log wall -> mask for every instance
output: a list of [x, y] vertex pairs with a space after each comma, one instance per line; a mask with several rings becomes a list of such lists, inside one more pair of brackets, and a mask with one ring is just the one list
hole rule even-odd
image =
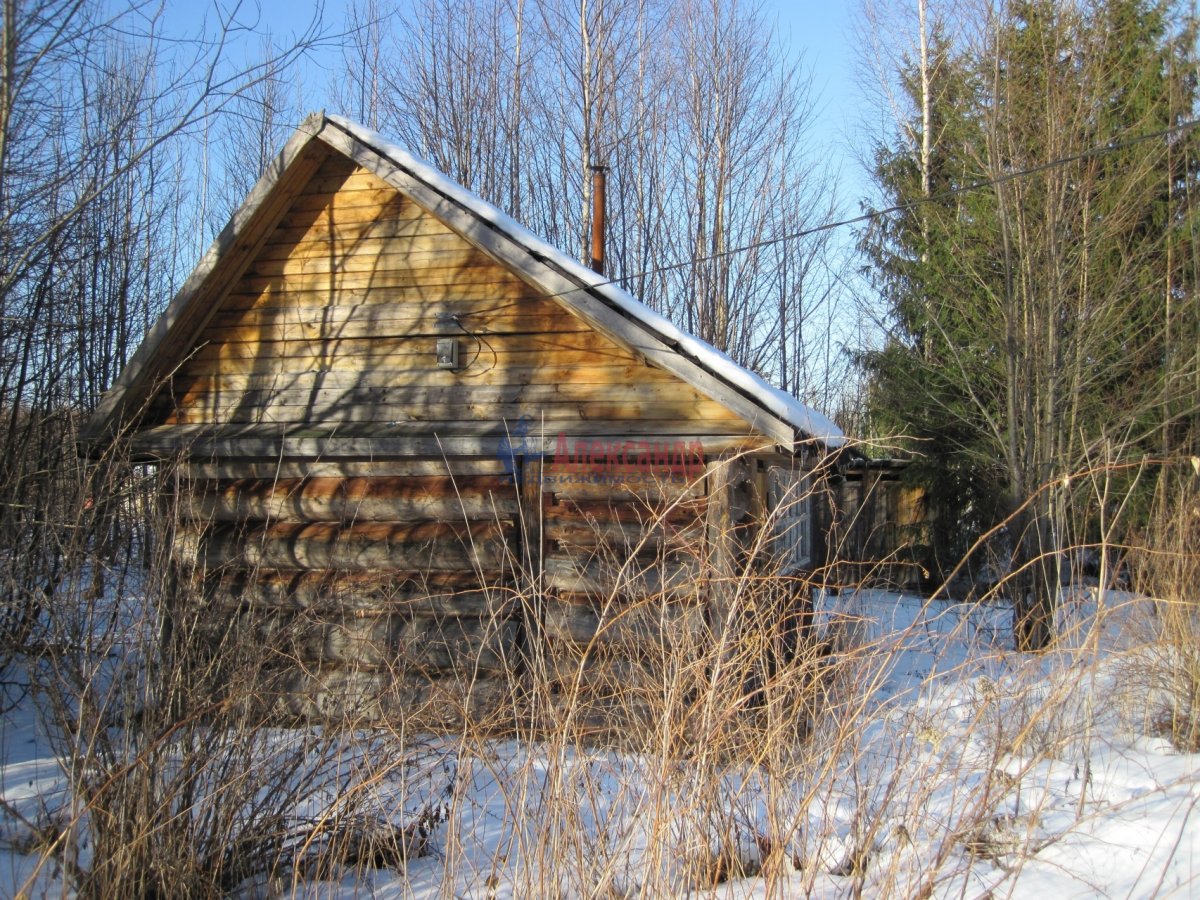
[[331, 462], [292, 460], [276, 465], [277, 478], [266, 461], [185, 462], [177, 490], [180, 512], [174, 556], [213, 609], [214, 641], [235, 627], [267, 654], [268, 688], [277, 714], [307, 717], [344, 711], [348, 702], [363, 716], [384, 710], [411, 714], [426, 726], [450, 721], [478, 700], [477, 691], [493, 691], [521, 667], [524, 633], [519, 496], [499, 459], [415, 460], [385, 462], [358, 460]]
[[277, 478], [266, 461], [193, 462], [183, 466], [175, 556], [212, 605], [214, 637], [236, 626], [274, 660], [277, 712], [309, 717], [341, 710], [339, 698], [377, 691], [376, 707], [390, 714], [402, 710], [424, 726], [439, 727], [470, 711], [516, 710], [522, 702], [512, 686], [538, 687], [569, 702], [581, 721], [596, 723], [645, 708], [673, 660], [709, 639], [711, 596], [701, 586], [711, 549], [708, 528], [710, 475], [702, 459], [677, 468], [557, 464], [551, 457], [520, 459], [515, 475], [507, 475], [500, 459], [301, 462], [276, 463]]
[[[141, 447], [191, 447], [179, 479], [176, 557], [212, 607], [214, 636], [236, 626], [260, 646], [274, 671], [277, 711], [301, 717], [375, 706], [435, 727], [478, 712], [519, 709], [522, 689], [533, 683], [603, 710], [660, 687], [667, 658], [709, 639], [712, 598], [703, 586], [714, 548], [713, 514], [730, 511], [729, 480], [714, 478], [712, 462], [720, 451], [773, 446], [734, 412], [599, 331], [492, 260], [391, 187], [336, 153], [327, 158], [223, 297], [198, 343], [152, 400], [142, 424]], [[447, 336], [459, 341], [460, 367], [454, 371], [436, 367], [436, 341]]]

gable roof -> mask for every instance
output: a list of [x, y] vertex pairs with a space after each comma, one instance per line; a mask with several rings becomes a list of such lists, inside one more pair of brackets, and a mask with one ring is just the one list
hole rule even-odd
[[736, 363], [715, 348], [683, 331], [614, 284], [536, 236], [496, 208], [377, 133], [339, 116], [316, 113], [306, 118], [195, 269], [81, 430], [80, 441], [90, 445], [108, 440], [149, 398], [158, 383], [189, 350], [220, 304], [222, 288], [244, 271], [297, 193], [333, 151], [345, 155], [436, 216], [475, 247], [569, 309], [591, 325], [745, 418], [752, 426], [782, 445], [814, 438], [833, 450], [846, 444], [842, 432], [830, 420]]

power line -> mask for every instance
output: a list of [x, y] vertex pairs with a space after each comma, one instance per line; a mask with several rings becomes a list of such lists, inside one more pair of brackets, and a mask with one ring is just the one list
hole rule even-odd
[[[1176, 135], [1200, 126], [1200, 119], [1191, 119], [1160, 130], [1090, 148], [1075, 154], [1056, 158], [1040, 164], [945, 190], [929, 197], [918, 198], [881, 209], [872, 209], [858, 215], [807, 228], [685, 261], [652, 268], [625, 276], [623, 281], [680, 269], [700, 263], [800, 239], [827, 231], [871, 221], [926, 204], [938, 203], [962, 194], [1001, 185], [1065, 165], [1121, 151], [1145, 143]], [[619, 286], [617, 279], [596, 282], [592, 287]], [[576, 291], [569, 291], [555, 296], [563, 296]]]
[[[543, 296], [550, 299], [608, 286], [621, 287], [621, 282], [677, 270], [741, 253], [789, 242], [836, 229], [872, 221], [895, 213], [913, 209], [925, 204], [939, 203], [960, 195], [1004, 184], [1072, 163], [1103, 156], [1146, 143], [1180, 134], [1200, 126], [1200, 119], [1192, 119], [1152, 132], [1090, 148], [1075, 154], [1056, 158], [1034, 166], [1009, 172], [992, 178], [982, 179], [957, 187], [949, 188], [929, 197], [922, 197], [880, 209], [872, 209], [860, 214], [758, 241], [680, 262], [655, 267], [626, 275], [619, 279], [603, 279], [581, 287]], [[34, 320], [15, 316], [2, 316], [0, 321], [27, 324]], [[84, 327], [84, 323], [63, 323], [43, 323], [69, 329]]]

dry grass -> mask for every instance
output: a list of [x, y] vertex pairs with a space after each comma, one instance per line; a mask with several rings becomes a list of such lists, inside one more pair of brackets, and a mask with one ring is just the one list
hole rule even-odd
[[[1165, 574], [1153, 638], [1123, 659], [1143, 681], [1112, 680], [1085, 638], [1061, 659], [1016, 657], [1003, 645], [1003, 627], [963, 605], [936, 603], [892, 629], [861, 620], [847, 592], [799, 620], [788, 614], [813, 586], [769, 570], [766, 545], [744, 542], [740, 572], [713, 578], [734, 614], [720, 621], [682, 618], [672, 596], [650, 593], [630, 602], [619, 585], [598, 607], [599, 629], [567, 671], [535, 654], [514, 659], [501, 687], [468, 668], [425, 708], [382, 690], [382, 720], [354, 697], [331, 695], [308, 710], [325, 716], [313, 726], [280, 730], [261, 629], [233, 626], [214, 644], [211, 611], [176, 582], [164, 548], [170, 510], [150, 526], [152, 505], [126, 488], [138, 554], [75, 548], [83, 564], [60, 586], [35, 670], [71, 790], [66, 803], [28, 830], [28, 844], [78, 895], [144, 897], [274, 896], [298, 889], [332, 893], [374, 871], [439, 873], [445, 892], [542, 897], [650, 897], [739, 890], [779, 897], [831, 892], [875, 896], [927, 896], [954, 883], [970, 894], [979, 870], [1004, 885], [1056, 837], [1050, 821], [1063, 813], [1050, 779], [1067, 780], [1077, 822], [1095, 813], [1088, 768], [1100, 719], [1109, 714], [1133, 730], [1143, 686], [1157, 699], [1150, 722], [1185, 747], [1196, 740], [1194, 569], [1146, 569]], [[1155, 553], [1176, 563], [1195, 559], [1194, 545], [1160, 543], [1179, 531], [1164, 518]], [[600, 551], [596, 562], [638, 578], [628, 546]], [[539, 598], [519, 593], [493, 609], [540, 609]], [[288, 625], [302, 633], [317, 613], [308, 610]], [[386, 674], [398, 684], [422, 673], [398, 668]], [[971, 649], [958, 662], [943, 655], [951, 645]], [[1129, 610], [1112, 606], [1098, 615], [1129, 618]], [[1098, 683], [1106, 692], [1102, 711], [1093, 706]], [[439, 717], [445, 726], [437, 737], [424, 729]]]
[[1164, 472], [1148, 529], [1127, 553], [1136, 588], [1155, 600], [1155, 617], [1145, 624], [1143, 651], [1130, 663], [1129, 676], [1145, 690], [1150, 729], [1167, 737], [1183, 752], [1200, 752], [1200, 459], [1191, 458]]

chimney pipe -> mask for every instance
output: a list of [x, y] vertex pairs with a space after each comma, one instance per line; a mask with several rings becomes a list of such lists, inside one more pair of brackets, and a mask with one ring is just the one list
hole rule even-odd
[[600, 275], [604, 275], [606, 218], [606, 179], [607, 167], [602, 165], [592, 165], [592, 198], [593, 202], [592, 217], [592, 243], [590, 267]]

